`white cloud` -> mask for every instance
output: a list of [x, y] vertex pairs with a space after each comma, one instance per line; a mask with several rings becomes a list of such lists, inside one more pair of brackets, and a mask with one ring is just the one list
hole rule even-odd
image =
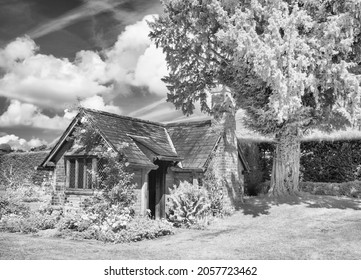
[[103, 98], [99, 96], [94, 96], [92, 97], [91, 97], [81, 101], [80, 104], [82, 106], [88, 108], [93, 109], [110, 112], [111, 113], [121, 114], [121, 112], [120, 108], [111, 104], [107, 105], [104, 102]]
[[93, 96], [99, 93], [105, 93], [111, 89], [98, 83], [94, 80], [94, 76], [89, 76], [86, 68], [81, 58], [77, 61], [81, 64], [81, 68], [65, 59], [60, 59], [50, 55], [35, 54], [25, 59], [8, 65], [5, 69], [7, 72], [4, 77], [0, 80], [0, 95], [14, 99], [15, 98], [22, 101], [35, 104], [44, 107], [49, 107], [63, 109], [70, 104], [74, 103], [77, 98], [84, 98]]
[[154, 20], [155, 15], [148, 15], [141, 20], [134, 24], [126, 27], [123, 33], [119, 35], [118, 39], [114, 46], [105, 52], [106, 60], [106, 76], [110, 79], [114, 80], [119, 83], [124, 83], [136, 86], [141, 86], [148, 87], [151, 93], [163, 96], [166, 94], [166, 89], [165, 85], [161, 80], [162, 77], [167, 74], [167, 70], [165, 56], [161, 49], [157, 49], [148, 36], [150, 29], [147, 22]]
[[38, 128], [55, 129], [65, 129], [68, 124], [69, 124], [69, 120], [63, 117], [57, 116], [57, 115], [51, 118], [45, 115], [40, 112], [39, 108], [32, 104], [22, 103], [16, 100], [12, 100], [9, 107], [7, 109], [0, 117], [0, 126], [5, 127], [16, 126], [21, 125], [30, 126]]
[[22, 38], [18, 38], [14, 41], [8, 44], [4, 49], [0, 49], [0, 67], [2, 67], [7, 68], [20, 61], [22, 61], [34, 55], [38, 48], [35, 43], [36, 42], [32, 41], [29, 37], [24, 37]]
[[148, 86], [150, 91], [159, 95], [166, 95], [167, 89], [165, 85], [161, 80], [168, 73], [166, 64], [165, 55], [161, 50], [162, 49], [157, 48], [152, 44], [147, 48], [142, 56], [140, 56], [135, 69], [134, 80], [133, 85]]
[[12, 149], [17, 150], [19, 149], [24, 150], [29, 150], [34, 147], [37, 147], [44, 144], [46, 145], [47, 143], [46, 141], [38, 139], [39, 138], [34, 138], [28, 141], [15, 135], [13, 134], [9, 135], [7, 135], [0, 137], [0, 144], [6, 143], [10, 145]]
[[8, 111], [1, 116], [1, 123], [24, 124], [46, 126], [47, 122], [52, 125], [59, 120], [53, 117], [49, 123], [46, 116], [40, 113], [41, 108], [53, 108], [60, 112], [72, 106], [79, 98], [87, 106], [112, 112], [120, 113], [120, 109], [109, 102], [105, 104], [103, 96], [108, 100], [118, 95], [127, 95], [128, 85], [148, 88], [151, 93], [164, 97], [167, 91], [161, 79], [167, 72], [164, 54], [150, 40], [148, 36], [150, 30], [147, 21], [153, 20], [154, 16], [146, 16], [144, 19], [126, 27], [112, 48], [106, 50], [101, 54], [91, 51], [81, 51], [77, 53], [74, 61], [70, 61], [66, 58], [57, 58], [51, 55], [38, 54], [38, 46], [28, 37], [19, 38], [7, 45], [4, 49], [0, 49], [0, 66], [5, 74], [0, 79], [0, 96], [5, 96], [12, 100], [19, 100], [20, 104], [12, 102], [12, 110], [23, 110], [20, 116], [14, 118]]

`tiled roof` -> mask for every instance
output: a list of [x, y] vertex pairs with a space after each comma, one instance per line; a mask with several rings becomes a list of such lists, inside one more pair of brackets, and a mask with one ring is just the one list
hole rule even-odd
[[201, 169], [206, 167], [207, 161], [220, 137], [220, 134], [216, 132], [211, 125], [211, 120], [206, 121], [179, 123], [171, 123], [166, 125], [169, 134], [172, 140], [178, 155], [185, 159], [181, 161], [183, 169]]
[[[142, 151], [144, 147], [151, 151], [155, 157], [166, 158], [169, 160], [179, 161], [180, 159], [177, 154], [172, 148], [170, 141], [167, 136], [165, 128], [162, 124], [109, 113], [95, 110], [83, 109], [84, 116], [88, 118], [91, 122], [99, 131], [106, 140], [118, 151], [122, 150], [130, 163], [144, 165], [153, 165], [154, 157], [150, 158], [150, 154]], [[127, 147], [123, 148], [126, 142]]]
[[[181, 162], [182, 169], [191, 169], [206, 170], [211, 155], [221, 137], [220, 132], [215, 130], [210, 120], [194, 122], [183, 122], [163, 124], [109, 113], [106, 112], [83, 108], [66, 130], [57, 143], [40, 166], [45, 168], [50, 163], [56, 161], [58, 154], [74, 128], [84, 116], [114, 150], [123, 152], [129, 163], [136, 165], [155, 167], [154, 161], [157, 159], [166, 161]], [[67, 155], [80, 155], [85, 153], [81, 147], [73, 147], [71, 150], [67, 151]], [[245, 161], [241, 154], [240, 156], [242, 161]], [[244, 162], [244, 166], [248, 165]]]

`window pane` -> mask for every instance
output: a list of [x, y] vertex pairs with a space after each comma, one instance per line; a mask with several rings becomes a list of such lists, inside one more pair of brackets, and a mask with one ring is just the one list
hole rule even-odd
[[102, 183], [102, 181], [104, 181], [106, 177], [106, 172], [105, 174], [104, 170], [106, 167], [106, 160], [104, 159], [99, 159], [97, 162], [97, 168], [98, 178], [99, 182], [98, 183], [100, 187]]
[[86, 160], [86, 168], [87, 172], [86, 173], [87, 183], [86, 188], [91, 189], [92, 187], [92, 160], [91, 158]]
[[78, 159], [78, 186], [76, 187], [80, 188], [83, 188], [84, 178], [84, 159]]
[[69, 176], [70, 174], [69, 183], [69, 187], [71, 188], [75, 188], [75, 160], [69, 160], [70, 162], [70, 169]]

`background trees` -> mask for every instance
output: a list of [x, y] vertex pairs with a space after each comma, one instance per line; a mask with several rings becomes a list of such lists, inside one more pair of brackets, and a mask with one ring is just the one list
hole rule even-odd
[[246, 110], [246, 125], [264, 134], [268, 134], [276, 139], [277, 145], [273, 165], [271, 191], [274, 195], [297, 192], [299, 177], [300, 138], [312, 128], [330, 130], [348, 125], [358, 127], [360, 114], [360, 77], [355, 70], [360, 61], [361, 24], [360, 20], [361, 2], [357, 0], [334, 1], [328, 0], [269, 1], [265, 0], [243, 1], [199, 0], [163, 0], [165, 14], [151, 24], [152, 30], [150, 36], [165, 52], [170, 74], [164, 78], [169, 90], [168, 99], [186, 114], [191, 114], [194, 108], [194, 103], [199, 101], [204, 112], [211, 112], [206, 97], [218, 85], [226, 86], [237, 102], [238, 107]]

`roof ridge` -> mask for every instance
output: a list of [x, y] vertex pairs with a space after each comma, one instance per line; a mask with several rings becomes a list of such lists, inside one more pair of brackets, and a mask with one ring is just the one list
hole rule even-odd
[[113, 113], [111, 113], [104, 111], [94, 109], [84, 108], [82, 106], [81, 110], [82, 110], [85, 112], [89, 111], [92, 112], [101, 114], [109, 116], [127, 120], [136, 121], [144, 123], [151, 124], [159, 126], [164, 127], [165, 124], [158, 122], [151, 121], [138, 118], [136, 118], [128, 116], [120, 115]]
[[196, 125], [201, 124], [212, 124], [212, 119], [207, 119], [209, 120], [194, 121], [178, 122], [164, 123], [165, 127], [182, 126]]

